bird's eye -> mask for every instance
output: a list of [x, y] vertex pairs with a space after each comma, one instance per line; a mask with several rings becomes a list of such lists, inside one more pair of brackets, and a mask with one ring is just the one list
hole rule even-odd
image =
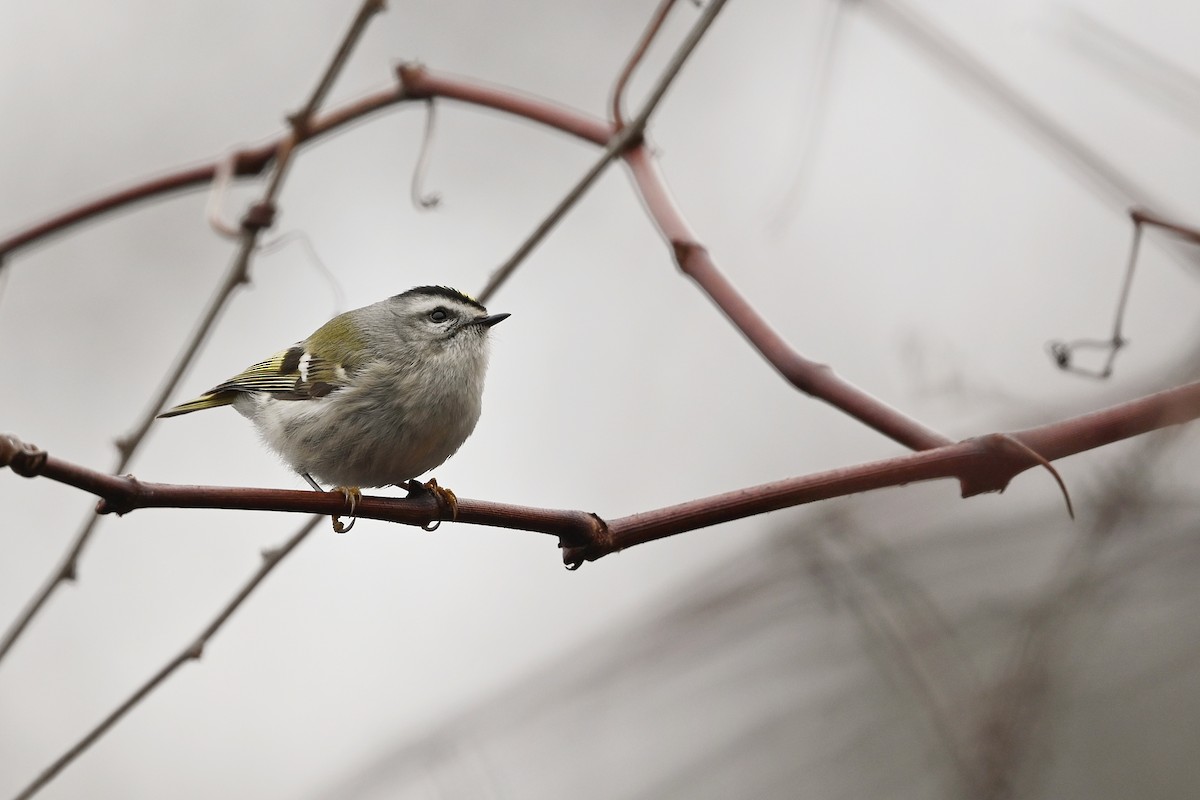
[[446, 309], [439, 307], [429, 313], [429, 319], [434, 322], [441, 322], [446, 320], [449, 315]]

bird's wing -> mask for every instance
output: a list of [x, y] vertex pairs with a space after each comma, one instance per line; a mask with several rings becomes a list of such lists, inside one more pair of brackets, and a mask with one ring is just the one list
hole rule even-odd
[[308, 400], [323, 397], [347, 385], [348, 377], [345, 370], [339, 365], [306, 352], [303, 344], [297, 344], [249, 367], [237, 375], [216, 386], [200, 397], [172, 408], [158, 416], [169, 417], [230, 404], [240, 393], [265, 393], [281, 400]]

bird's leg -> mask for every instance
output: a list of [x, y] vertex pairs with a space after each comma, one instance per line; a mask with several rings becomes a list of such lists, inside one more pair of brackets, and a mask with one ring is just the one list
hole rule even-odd
[[[351, 521], [349, 525], [345, 525], [336, 514], [331, 517], [332, 526], [335, 532], [339, 534], [349, 532], [353, 527], [356, 521], [354, 514], [358, 503], [362, 498], [362, 493], [360, 487], [353, 487], [337, 486], [330, 490], [341, 493], [345, 498], [349, 506]], [[301, 475], [315, 491], [321, 492], [325, 491], [320, 486], [308, 473], [302, 471]]]
[[[449, 517], [451, 521], [457, 520], [458, 510], [458, 502], [455, 493], [450, 489], [439, 486], [435, 478], [431, 478], [428, 482], [422, 483], [414, 479], [408, 481], [404, 486], [410, 497], [423, 493], [429, 493], [433, 495], [438, 505], [439, 512], [449, 510]], [[440, 525], [442, 521], [440, 513], [439, 518], [429, 525], [423, 526], [425, 530], [430, 531], [436, 530]]]

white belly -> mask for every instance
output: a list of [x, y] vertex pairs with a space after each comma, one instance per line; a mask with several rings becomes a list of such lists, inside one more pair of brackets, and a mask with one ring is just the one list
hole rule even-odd
[[480, 413], [482, 385], [465, 385], [450, 375], [423, 387], [423, 403], [412, 403], [413, 391], [394, 372], [375, 376], [368, 373], [356, 380], [357, 386], [338, 390], [322, 398], [302, 400], [278, 400], [264, 394], [246, 394], [235, 400], [234, 407], [255, 424], [263, 438], [296, 472], [305, 473], [328, 486], [373, 487], [400, 484], [437, 467], [457, 451], [476, 426]]

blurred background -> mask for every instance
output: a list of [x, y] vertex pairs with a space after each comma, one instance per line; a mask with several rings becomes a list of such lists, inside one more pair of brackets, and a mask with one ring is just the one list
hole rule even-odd
[[[1200, 649], [1195, 426], [1069, 458], [1058, 464], [1079, 512], [1072, 523], [1049, 476], [1026, 472], [1004, 494], [961, 501], [952, 482], [915, 486], [744, 520], [649, 544], [567, 573], [551, 537], [446, 523], [437, 533], [365, 520], [341, 537], [322, 523], [205, 649], [48, 787], [42, 797], [477, 798], [1189, 797], [1200, 776]], [[1115, 377], [1103, 383], [1057, 372], [1045, 351], [1050, 339], [1107, 336], [1131, 239], [1130, 205], [1200, 225], [1200, 6], [1181, 0], [1062, 2], [743, 0], [729, 3], [669, 93], [650, 133], [682, 210], [729, 277], [797, 349], [952, 438], [1048, 422], [1182, 382], [1196, 365], [1199, 252], [1156, 231], [1146, 235]], [[496, 331], [483, 417], [473, 437], [435, 476], [462, 496], [620, 516], [761, 482], [898, 454], [902, 448], [784, 384], [675, 267], [618, 165], [601, 180], [488, 305], [514, 316]], [[262, 141], [302, 104], [357, 7], [356, 2], [3, 2], [0, 29], [0, 235], [132, 182]], [[252, 285], [237, 294], [173, 399], [177, 403], [308, 333], [331, 315], [428, 282], [476, 291], [597, 157], [595, 147], [499, 114], [441, 102], [425, 188], [443, 197], [437, 211], [415, 210], [409, 190], [426, 116], [421, 103], [392, 108], [302, 151], [290, 170], [272, 238], [289, 237], [254, 260]], [[229, 263], [235, 247], [206, 226], [204, 190], [139, 205], [14, 254], [0, 272], [0, 428], [72, 461], [107, 470]], [[0, 665], [0, 796], [13, 795], [194, 637], [302, 518], [287, 514], [149, 510], [102, 520], [73, 585], [63, 586]], [[603, 116], [610, 88], [656, 3], [495, 2], [396, 2], [372, 23], [330, 98], [333, 105], [387, 86], [401, 59], [506, 85]], [[236, 413], [217, 411], [156, 423], [130, 469], [146, 481], [303, 488]], [[54, 567], [95, 500], [76, 489], [0, 473], [0, 625], [7, 626]], [[635, 105], [701, 11], [681, 2], [630, 89]], [[225, 198], [232, 219], [263, 189], [246, 181]]]

